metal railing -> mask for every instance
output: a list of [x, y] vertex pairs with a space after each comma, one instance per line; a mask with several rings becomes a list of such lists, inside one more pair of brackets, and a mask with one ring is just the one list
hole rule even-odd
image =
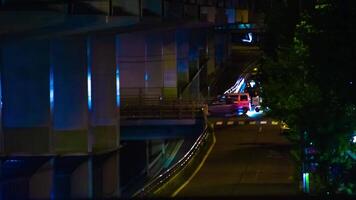
[[172, 167], [165, 171], [149, 182], [140, 190], [133, 195], [133, 197], [143, 197], [152, 196], [156, 190], [157, 191], [160, 188], [185, 168], [190, 161], [194, 158], [194, 156], [198, 154], [204, 145], [208, 143], [210, 133], [208, 128], [206, 128], [203, 132], [198, 138], [189, 151], [175, 164]]
[[183, 119], [200, 117], [202, 112], [202, 108], [205, 107], [205, 102], [200, 99], [186, 98], [177, 98], [176, 94], [169, 94], [177, 91], [174, 91], [175, 88], [126, 88], [121, 92], [123, 92], [122, 97], [120, 101], [120, 113], [121, 119]]
[[202, 109], [204, 106], [204, 104], [193, 102], [172, 102], [168, 103], [166, 102], [158, 104], [144, 105], [146, 104], [132, 104], [126, 105], [121, 107], [120, 116], [121, 119], [191, 119], [199, 117], [202, 117]]

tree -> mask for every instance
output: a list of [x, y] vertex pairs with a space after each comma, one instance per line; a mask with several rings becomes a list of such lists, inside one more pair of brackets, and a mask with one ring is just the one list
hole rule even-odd
[[[333, 176], [330, 169], [337, 165], [343, 172], [351, 169], [355, 163], [345, 152], [352, 148], [350, 141], [351, 135], [356, 128], [356, 119], [355, 76], [352, 72], [355, 67], [356, 59], [356, 41], [355, 37], [356, 23], [356, 2], [351, 0], [342, 1], [332, 0], [322, 0], [314, 8], [303, 14], [295, 28], [293, 40], [289, 45], [279, 44], [275, 56], [267, 55], [262, 67], [262, 74], [264, 105], [271, 109], [269, 113], [272, 117], [278, 118], [286, 122], [292, 129], [296, 137], [307, 131], [309, 141], [315, 145], [319, 152], [319, 174], [324, 187], [322, 190], [337, 191], [341, 184], [349, 184], [343, 176]], [[300, 143], [304, 137], [298, 137]]]

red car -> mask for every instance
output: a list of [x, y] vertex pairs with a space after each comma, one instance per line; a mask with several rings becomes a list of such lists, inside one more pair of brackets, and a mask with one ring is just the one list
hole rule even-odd
[[251, 106], [251, 101], [250, 97], [248, 93], [230, 93], [232, 94], [228, 94], [228, 99], [229, 97], [232, 101], [234, 105], [236, 110], [243, 110], [244, 114], [245, 113], [250, 110]]

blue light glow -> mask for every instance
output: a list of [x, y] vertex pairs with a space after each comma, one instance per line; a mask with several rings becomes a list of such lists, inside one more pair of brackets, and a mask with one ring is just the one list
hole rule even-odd
[[305, 193], [309, 193], [309, 173], [303, 173], [303, 190]]
[[116, 54], [115, 52], [116, 60], [116, 103], [117, 107], [120, 107], [120, 75], [120, 71], [119, 58], [118, 60], [120, 53], [121, 55], [121, 46], [120, 39], [119, 35], [116, 35], [115, 40], [115, 44]]
[[149, 80], [149, 76], [147, 72], [145, 74], [144, 80], [145, 78], [145, 81], [148, 81]]
[[90, 39], [88, 36], [87, 43], [87, 81], [88, 103], [88, 109], [91, 110], [92, 108], [92, 92], [91, 75], [91, 46]]
[[54, 104], [54, 78], [53, 65], [50, 65], [50, 75], [49, 79], [50, 99], [50, 108], [51, 112], [53, 112]]
[[227, 15], [227, 19], [228, 23], [235, 23], [235, 20], [236, 16], [234, 15], [236, 15], [235, 11], [236, 13], [235, 9], [226, 9], [226, 10], [225, 14]]
[[88, 69], [87, 79], [88, 89], [88, 107], [90, 111], [92, 108], [92, 98], [91, 94], [92, 96], [91, 91], [91, 72], [89, 66]]
[[120, 107], [120, 76], [119, 69], [119, 65], [117, 65], [116, 68], [116, 102], [118, 107]]
[[242, 42], [248, 43], [252, 43], [253, 38], [252, 33], [248, 33], [248, 35], [247, 33], [248, 39], [243, 38], [245, 39], [242, 39]]
[[239, 24], [238, 27], [240, 29], [250, 29], [252, 27], [251, 24]]

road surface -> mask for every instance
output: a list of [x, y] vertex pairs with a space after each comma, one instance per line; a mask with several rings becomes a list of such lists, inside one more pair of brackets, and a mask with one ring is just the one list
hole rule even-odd
[[295, 173], [295, 165], [289, 153], [291, 145], [284, 137], [280, 135], [280, 130], [278, 126], [268, 125], [244, 125], [215, 130], [216, 140], [215, 145], [201, 169], [182, 190], [178, 192], [177, 197], [226, 197], [252, 195], [252, 196], [267, 195], [292, 195], [297, 193], [298, 189]]

